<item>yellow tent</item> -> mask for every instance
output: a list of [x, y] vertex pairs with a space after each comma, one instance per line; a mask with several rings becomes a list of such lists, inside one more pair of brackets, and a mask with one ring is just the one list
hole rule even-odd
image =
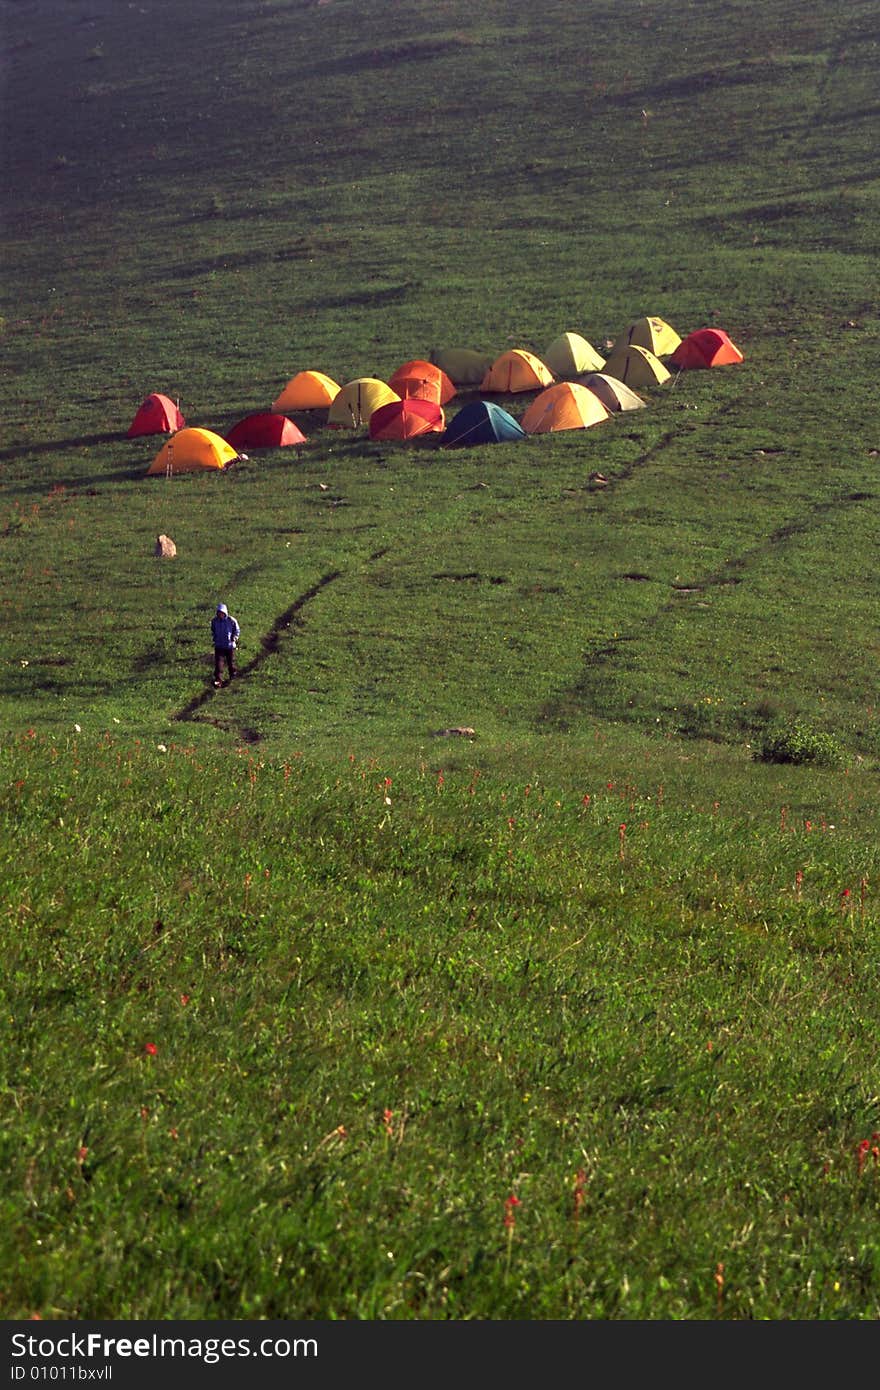
[[558, 379], [570, 379], [589, 371], [600, 371], [604, 365], [604, 360], [586, 339], [577, 333], [567, 332], [560, 335], [551, 342], [543, 354], [543, 361]]
[[170, 437], [156, 456], [147, 471], [147, 475], [166, 475], [210, 469], [223, 469], [240, 457], [236, 449], [219, 435], [207, 429], [194, 427], [183, 427]]
[[569, 382], [559, 382], [545, 389], [533, 400], [522, 416], [521, 425], [527, 434], [582, 428], [587, 428], [610, 418], [610, 412], [594, 393], [584, 386]]
[[387, 383], [375, 378], [361, 376], [342, 386], [330, 405], [326, 422], [330, 427], [354, 428], [368, 425], [372, 414], [379, 406], [402, 399]]
[[554, 379], [552, 371], [535, 355], [524, 349], [513, 349], [503, 353], [496, 358], [482, 380], [480, 387], [481, 391], [512, 393], [541, 389], [551, 384]]
[[662, 384], [670, 379], [672, 374], [654, 353], [648, 349], [635, 345], [630, 345], [611, 355], [605, 363], [604, 373], [617, 378], [632, 388]]
[[664, 319], [654, 316], [646, 316], [632, 322], [616, 340], [610, 354], [615, 355], [631, 345], [639, 346], [647, 349], [658, 357], [664, 357], [675, 351], [681, 341], [679, 334]]
[[327, 408], [341, 389], [338, 384], [320, 371], [308, 370], [297, 373], [290, 381], [272, 404], [272, 412], [289, 410]]

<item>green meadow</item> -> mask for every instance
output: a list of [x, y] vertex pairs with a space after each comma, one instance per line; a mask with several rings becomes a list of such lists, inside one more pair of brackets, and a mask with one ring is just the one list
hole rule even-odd
[[[687, 4], [397, 0], [383, 19], [355, 0], [1, 1], [0, 400], [0, 1316], [6, 1319], [603, 1320], [872, 1320], [880, 1314], [880, 1055], [880, 702], [877, 697], [878, 347], [877, 7], [710, 0]], [[590, 427], [453, 450], [437, 434], [395, 443], [297, 411], [303, 445], [253, 451], [226, 470], [147, 476], [165, 436], [127, 437], [135, 411], [151, 391], [177, 400], [188, 424], [224, 434], [308, 369], [344, 383], [454, 348], [535, 353], [572, 331], [602, 353], [644, 314], [676, 329], [724, 328], [745, 360], [638, 388], [646, 405]], [[220, 600], [242, 623], [238, 678], [214, 691], [209, 622]], [[519, 420], [536, 393], [492, 397]], [[482, 393], [472, 384], [446, 404], [446, 419]]]

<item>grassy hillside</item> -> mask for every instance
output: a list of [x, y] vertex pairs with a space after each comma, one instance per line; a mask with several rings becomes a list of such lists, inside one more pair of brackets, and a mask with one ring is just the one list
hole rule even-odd
[[[382, 20], [351, 0], [119, 4], [2, 0], [0, 551], [5, 1080], [7, 1317], [876, 1317], [873, 1149], [880, 1123], [876, 1047], [877, 543], [876, 64], [880, 30], [874, 6], [714, 0], [683, 6], [399, 0]], [[745, 361], [640, 389], [646, 405], [591, 428], [460, 450], [381, 442], [300, 411], [301, 448], [257, 451], [223, 473], [146, 477], [162, 438], [127, 439], [128, 424], [148, 391], [178, 398], [187, 422], [223, 433], [309, 367], [345, 383], [451, 347], [542, 352], [561, 332], [579, 332], [600, 352], [646, 313], [678, 331], [724, 327]], [[242, 622], [241, 679], [213, 692], [208, 622], [220, 598]], [[145, 1082], [143, 1044], [159, 1037], [180, 1065]], [[521, 1244], [498, 1216], [515, 1193], [536, 1223]], [[497, 398], [518, 419], [534, 392]], [[160, 532], [176, 541], [171, 561], [153, 555]]]

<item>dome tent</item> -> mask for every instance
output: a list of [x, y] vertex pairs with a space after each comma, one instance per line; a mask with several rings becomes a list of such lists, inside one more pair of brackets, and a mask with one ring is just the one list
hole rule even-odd
[[132, 420], [127, 433], [128, 438], [154, 434], [171, 433], [185, 426], [185, 419], [177, 404], [166, 395], [159, 393], [151, 393], [144, 400]]
[[664, 364], [648, 349], [632, 344], [611, 355], [606, 362], [604, 370], [605, 374], [616, 378], [632, 388], [642, 386], [660, 385], [671, 379], [672, 374]]
[[495, 359], [480, 384], [481, 391], [509, 393], [538, 390], [551, 384], [554, 380], [553, 373], [540, 359], [526, 349], [510, 349]]
[[743, 354], [724, 330], [713, 328], [702, 328], [688, 334], [670, 357], [671, 364], [679, 369], [707, 368], [740, 363], [744, 360]]
[[622, 351], [632, 344], [647, 349], [657, 357], [667, 356], [675, 350], [681, 341], [680, 335], [664, 319], [654, 316], [645, 316], [632, 322], [615, 341], [610, 354], [611, 358]]
[[226, 441], [238, 451], [245, 449], [273, 448], [305, 444], [306, 438], [296, 424], [283, 414], [267, 412], [257, 412], [246, 417], [236, 423], [226, 434]]
[[568, 382], [561, 382], [552, 385], [536, 396], [523, 415], [521, 423], [526, 434], [531, 434], [573, 429], [588, 428], [610, 418], [611, 413], [598, 397], [585, 386]]
[[639, 395], [619, 379], [602, 372], [590, 372], [578, 378], [578, 383], [595, 393], [603, 404], [613, 413], [645, 407], [646, 403]]
[[558, 379], [569, 379], [590, 371], [597, 371], [603, 368], [604, 360], [586, 339], [577, 333], [566, 332], [554, 339], [548, 346], [543, 355], [543, 361]]
[[387, 383], [373, 377], [359, 377], [345, 384], [335, 397], [328, 411], [327, 422], [329, 426], [337, 428], [356, 428], [369, 425], [370, 418], [374, 410], [390, 401], [397, 401], [401, 398]]
[[417, 397], [406, 397], [399, 400], [387, 402], [377, 407], [370, 416], [369, 431], [371, 439], [394, 440], [405, 440], [431, 433], [443, 432], [445, 424], [444, 412], [438, 402]]
[[471, 446], [480, 444], [509, 442], [524, 439], [525, 432], [519, 422], [500, 406], [492, 402], [478, 400], [465, 405], [456, 414], [447, 425], [442, 440], [443, 447]]
[[493, 359], [492, 354], [466, 348], [451, 348], [432, 352], [432, 362], [447, 374], [456, 387], [479, 386], [485, 374], [491, 366]]
[[210, 469], [222, 470], [237, 460], [239, 456], [235, 448], [215, 432], [202, 428], [186, 427], [173, 434], [155, 457], [147, 471], [147, 475], [166, 475]]
[[436, 401], [439, 405], [444, 405], [456, 395], [456, 388], [450, 377], [437, 365], [421, 359], [413, 359], [401, 365], [388, 379], [388, 383], [402, 398], [413, 397]]
[[305, 370], [297, 373], [288, 383], [272, 404], [272, 411], [316, 409], [329, 407], [339, 390], [339, 385], [328, 376], [321, 372], [313, 370]]

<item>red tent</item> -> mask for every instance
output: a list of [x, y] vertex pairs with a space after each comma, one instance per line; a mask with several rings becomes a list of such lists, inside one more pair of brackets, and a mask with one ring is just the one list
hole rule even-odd
[[371, 415], [369, 423], [370, 438], [389, 440], [404, 440], [428, 433], [444, 431], [445, 425], [444, 412], [438, 403], [417, 397], [407, 397], [378, 407]]
[[670, 364], [678, 369], [697, 368], [707, 368], [739, 363], [744, 360], [742, 352], [735, 345], [724, 330], [713, 328], [703, 328], [694, 331], [686, 336], [667, 359]]
[[185, 425], [185, 420], [177, 405], [166, 395], [159, 393], [152, 393], [146, 397], [136, 413], [128, 430], [128, 437], [166, 433], [172, 433]]
[[306, 442], [306, 438], [296, 424], [283, 414], [268, 412], [259, 412], [248, 416], [236, 423], [226, 435], [226, 441], [237, 450], [249, 448], [272, 448], [302, 444]]

